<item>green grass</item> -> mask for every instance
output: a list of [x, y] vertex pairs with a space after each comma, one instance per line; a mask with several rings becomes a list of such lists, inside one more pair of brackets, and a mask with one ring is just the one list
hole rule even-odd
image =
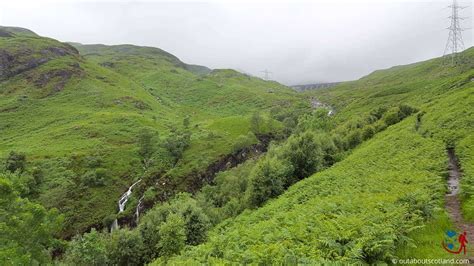
[[[163, 138], [169, 135], [172, 128], [181, 128], [184, 117], [190, 117], [192, 137], [190, 146], [176, 167], [166, 174], [179, 181], [193, 171], [202, 171], [210, 164], [231, 151], [238, 136], [249, 133], [249, 117], [256, 111], [265, 112], [274, 106], [291, 106], [301, 102], [308, 103], [305, 97], [282, 85], [247, 76], [231, 70], [216, 70], [208, 74], [204, 67], [187, 65], [174, 56], [157, 48], [126, 45], [114, 46], [73, 44], [80, 51], [79, 56], [70, 45], [22, 31], [16, 31], [16, 36], [8, 38], [0, 38], [0, 49], [17, 58], [12, 69], [22, 72], [0, 82], [0, 158], [5, 158], [10, 151], [25, 152], [30, 167], [66, 161], [64, 168], [72, 170], [73, 174], [56, 175], [53, 168], [47, 170], [40, 194], [35, 199], [49, 208], [56, 207], [66, 216], [64, 236], [70, 236], [91, 226], [101, 224], [104, 217], [117, 211], [116, 203], [119, 197], [133, 181], [140, 177], [142, 171], [137, 153], [137, 137], [140, 130], [146, 127]], [[86, 167], [72, 167], [91, 154], [103, 158], [102, 168], [107, 169], [105, 186], [73, 189], [71, 180], [82, 174]], [[49, 59], [33, 69], [22, 69], [30, 60]], [[72, 74], [61, 87], [62, 77], [44, 78], [62, 71]], [[50, 52], [58, 47], [71, 53], [62, 55]], [[111, 67], [103, 62], [113, 63]]]
[[228, 219], [212, 230], [208, 241], [200, 246], [190, 248], [168, 262], [172, 264], [187, 263], [321, 263], [332, 261], [359, 263], [390, 262], [392, 258], [450, 258], [441, 247], [444, 231], [452, 226], [444, 210], [444, 195], [446, 190], [447, 160], [446, 148], [455, 146], [464, 174], [461, 185], [464, 214], [467, 219], [472, 219], [473, 185], [472, 168], [473, 162], [474, 102], [474, 47], [462, 53], [467, 60], [455, 67], [444, 66], [439, 59], [378, 71], [357, 81], [345, 83], [328, 89], [305, 92], [336, 107], [335, 125], [344, 124], [357, 118], [366, 116], [373, 110], [382, 106], [387, 107], [408, 104], [419, 109], [419, 113], [412, 116], [376, 135], [346, 156], [341, 162], [294, 185], [284, 194], [261, 208], [246, 212], [233, 219]]
[[441, 247], [441, 243], [445, 237], [446, 231], [453, 229], [453, 224], [446, 213], [442, 209], [434, 218], [434, 219], [426, 223], [424, 227], [416, 231], [409, 234], [409, 237], [413, 239], [414, 241], [399, 247], [396, 253], [398, 258], [408, 258], [427, 259], [431, 258], [436, 259], [447, 259], [456, 258], [456, 256], [447, 252]]

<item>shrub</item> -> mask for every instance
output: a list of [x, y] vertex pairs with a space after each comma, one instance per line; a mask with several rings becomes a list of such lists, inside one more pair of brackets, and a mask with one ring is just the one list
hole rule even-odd
[[390, 110], [384, 114], [383, 119], [383, 120], [387, 126], [389, 126], [395, 124], [399, 122], [399, 115], [397, 110], [392, 109]]
[[256, 135], [261, 134], [263, 130], [264, 122], [265, 122], [263, 118], [260, 114], [261, 113], [256, 112], [251, 116], [250, 123], [250, 128], [252, 132]]
[[79, 235], [73, 238], [74, 239], [70, 242], [65, 255], [65, 262], [71, 265], [96, 265], [98, 266], [103, 265], [108, 265], [109, 261], [107, 254], [107, 248], [106, 248], [108, 240], [107, 235], [99, 233], [93, 228], [90, 233], [85, 233], [83, 236]]
[[324, 154], [320, 142], [316, 139], [316, 135], [309, 131], [308, 131], [297, 136], [293, 136], [289, 138], [287, 142], [282, 148], [282, 156], [288, 160], [291, 164], [293, 168], [293, 174], [296, 178], [301, 179], [306, 177], [323, 168]]
[[260, 206], [270, 198], [276, 197], [282, 193], [289, 182], [293, 170], [289, 162], [284, 160], [273, 158], [266, 158], [258, 163], [251, 172], [248, 196], [249, 200], [251, 206]]
[[368, 125], [364, 127], [362, 133], [362, 138], [363, 140], [367, 140], [371, 138], [375, 133], [375, 129], [372, 125]]
[[361, 130], [357, 129], [350, 132], [346, 137], [346, 141], [345, 141], [349, 148], [353, 148], [362, 142], [362, 135]]
[[141, 158], [142, 158], [142, 162], [145, 168], [148, 168], [151, 162], [150, 160], [153, 154], [156, 150], [155, 144], [154, 141], [154, 136], [151, 131], [147, 129], [144, 129], [139, 132], [138, 139], [138, 144], [139, 148], [138, 153]]
[[90, 186], [101, 186], [105, 185], [106, 180], [106, 176], [107, 170], [103, 168], [97, 168], [99, 169], [89, 170], [81, 176], [82, 183], [85, 185]]
[[23, 153], [19, 153], [12, 151], [11, 151], [6, 161], [5, 165], [5, 169], [10, 172], [13, 173], [18, 171], [20, 173], [24, 171], [26, 166], [26, 155]]
[[158, 244], [158, 247], [160, 251], [160, 255], [165, 257], [169, 257], [180, 252], [184, 248], [186, 239], [185, 226], [184, 221], [180, 215], [176, 214], [170, 214], [166, 222], [160, 225], [159, 228], [160, 240]]
[[191, 133], [190, 131], [183, 131], [181, 132], [175, 131], [171, 133], [171, 135], [166, 138], [163, 144], [163, 146], [175, 160], [175, 164], [179, 159], [181, 159], [183, 153], [189, 146], [190, 145]]
[[143, 265], [144, 263], [143, 251], [144, 251], [143, 241], [138, 231], [136, 230], [123, 229], [119, 229], [112, 232], [109, 240], [107, 244], [107, 254], [111, 265]]
[[254, 134], [250, 132], [248, 134], [244, 135], [239, 135], [236, 140], [233, 146], [232, 150], [234, 153], [237, 152], [258, 142], [258, 141]]

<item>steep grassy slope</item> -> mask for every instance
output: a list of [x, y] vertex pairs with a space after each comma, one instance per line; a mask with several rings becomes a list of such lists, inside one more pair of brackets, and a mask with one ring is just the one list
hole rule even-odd
[[[143, 171], [137, 151], [137, 138], [141, 130], [147, 129], [162, 139], [173, 134], [170, 130], [183, 127], [183, 119], [190, 118], [191, 144], [170, 175], [177, 179], [186, 177], [186, 173], [203, 170], [212, 162], [231, 152], [238, 136], [248, 134], [250, 115], [257, 111], [264, 111], [274, 106], [285, 104], [289, 106], [303, 100], [301, 96], [278, 84], [251, 78], [230, 70], [215, 70], [210, 75], [201, 76], [209, 71], [204, 67], [187, 65], [175, 57], [159, 49], [126, 45], [109, 47], [100, 45], [86, 46], [75, 44], [79, 49], [79, 53], [73, 46], [52, 39], [41, 37], [25, 29], [1, 27], [0, 39], [0, 158], [6, 158], [11, 151], [26, 153], [29, 169], [41, 169], [42, 182], [33, 198], [47, 207], [56, 207], [66, 216], [63, 236], [70, 236], [91, 226], [101, 224], [104, 217], [115, 212], [117, 199], [133, 181], [141, 176]], [[91, 179], [100, 179], [98, 184], [85, 184], [84, 180]]]
[[[388, 262], [397, 257], [447, 257], [440, 244], [446, 229], [452, 225], [446, 219], [443, 202], [446, 189], [447, 147], [454, 147], [459, 155], [464, 172], [462, 187], [465, 210], [472, 208], [473, 157], [474, 107], [474, 48], [463, 52], [465, 60], [462, 65], [451, 67], [442, 64], [442, 58], [376, 72], [360, 80], [309, 93], [336, 108], [335, 123], [345, 123], [351, 118], [364, 116], [377, 108], [408, 104], [419, 109], [418, 113], [378, 134], [357, 148], [341, 162], [294, 185], [286, 193], [257, 210], [245, 212], [236, 218], [225, 221], [213, 230], [207, 242], [171, 259], [168, 263], [215, 262], [264, 263], [312, 263], [328, 261], [361, 262]], [[429, 224], [430, 231], [421, 228]], [[390, 121], [390, 114], [384, 118]], [[465, 216], [471, 216], [467, 210]]]
[[474, 85], [474, 47], [462, 52], [462, 62], [455, 66], [448, 65], [440, 58], [405, 66], [394, 67], [386, 70], [379, 70], [358, 81], [343, 84], [334, 89], [326, 89], [314, 93], [319, 99], [331, 103], [340, 114], [337, 119], [343, 120], [348, 117], [366, 112], [375, 106], [387, 104], [392, 105], [398, 102], [409, 104], [421, 108], [422, 112], [419, 123], [420, 130], [424, 136], [442, 140], [447, 147], [453, 147], [458, 155], [465, 177], [461, 183], [463, 198], [464, 216], [473, 221], [474, 199], [474, 172], [472, 168], [474, 164], [473, 149], [474, 141], [473, 137], [474, 109], [474, 102], [472, 89]]

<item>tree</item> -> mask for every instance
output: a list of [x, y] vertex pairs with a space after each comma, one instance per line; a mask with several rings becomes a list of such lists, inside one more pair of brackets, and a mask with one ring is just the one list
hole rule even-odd
[[[210, 223], [208, 218], [200, 207], [197, 206], [196, 200], [192, 198], [190, 194], [186, 193], [179, 193], [169, 202], [155, 207], [146, 213], [142, 219], [139, 228], [145, 248], [145, 256], [147, 261], [159, 256], [168, 256], [181, 249], [180, 243], [194, 245], [201, 243], [205, 240], [207, 231], [209, 229]], [[183, 223], [178, 227], [174, 227], [172, 223]], [[179, 249], [173, 249], [171, 245], [176, 244]], [[179, 237], [175, 240], [170, 239], [174, 236]], [[181, 240], [181, 228], [184, 236]], [[177, 240], [177, 243], [172, 242]]]
[[250, 128], [252, 132], [256, 135], [260, 134], [263, 132], [263, 128], [264, 120], [260, 114], [259, 112], [255, 112], [252, 116], [250, 120]]
[[184, 193], [179, 193], [173, 201], [172, 205], [180, 209], [178, 211], [181, 216], [182, 216], [185, 223], [186, 239], [186, 244], [192, 245], [196, 245], [202, 243], [206, 239], [207, 231], [210, 227], [210, 223], [209, 218], [205, 215], [203, 209], [197, 206], [196, 200], [192, 198], [190, 194]]
[[290, 117], [286, 117], [283, 121], [284, 128], [283, 133], [287, 136], [291, 135], [291, 134], [296, 127], [297, 126], [297, 122], [294, 118]]
[[353, 148], [355, 147], [362, 142], [362, 134], [360, 129], [353, 129], [346, 137], [346, 142], [348, 146], [348, 148]]
[[169, 257], [178, 253], [184, 248], [186, 239], [185, 223], [182, 217], [178, 214], [173, 213], [169, 215], [166, 222], [160, 225], [159, 229], [159, 233], [161, 237], [158, 247], [160, 251], [160, 255], [165, 257]]
[[142, 163], [143, 163], [145, 169], [147, 169], [150, 165], [152, 156], [156, 149], [154, 141], [154, 137], [151, 131], [147, 129], [144, 129], [140, 131], [138, 138], [139, 154], [142, 159]]
[[19, 197], [9, 180], [0, 174], [0, 233], [1, 237], [0, 254], [0, 265], [25, 265], [48, 264], [50, 261], [50, 250], [59, 243], [53, 236], [60, 230], [63, 218], [55, 209], [47, 210], [42, 206]]
[[107, 244], [107, 252], [109, 260], [112, 265], [142, 265], [145, 263], [143, 255], [144, 250], [143, 241], [140, 234], [138, 230], [121, 229], [111, 232], [110, 239]]
[[26, 155], [22, 153], [18, 153], [13, 151], [11, 151], [6, 161], [5, 166], [6, 170], [13, 173], [17, 171], [21, 173], [25, 170], [26, 164]]
[[69, 244], [65, 257], [65, 263], [72, 265], [106, 265], [109, 263], [106, 246], [108, 241], [106, 234], [102, 234], [98, 232], [94, 229], [92, 229], [91, 232], [76, 236]]
[[277, 196], [284, 192], [285, 186], [290, 178], [293, 170], [289, 162], [280, 159], [266, 157], [255, 166], [251, 173], [248, 194], [249, 201], [250, 205], [256, 207], [260, 206], [269, 199]]
[[293, 136], [289, 138], [285, 146], [283, 146], [283, 155], [290, 162], [293, 167], [294, 171], [294, 176], [300, 179], [307, 177], [315, 172], [319, 171], [323, 166], [324, 159], [324, 154], [321, 143], [317, 139], [315, 134], [309, 131], [307, 131], [297, 136]]
[[181, 159], [183, 152], [189, 147], [190, 143], [191, 136], [191, 132], [187, 131], [175, 131], [171, 133], [171, 135], [167, 137], [163, 144], [163, 146], [170, 154], [175, 160], [175, 164], [179, 159]]

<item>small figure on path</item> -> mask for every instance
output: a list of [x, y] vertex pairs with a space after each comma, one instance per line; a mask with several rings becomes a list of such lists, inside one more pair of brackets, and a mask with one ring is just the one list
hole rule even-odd
[[463, 249], [463, 253], [466, 254], [466, 245], [468, 242], [466, 235], [466, 233], [464, 230], [463, 234], [460, 234], [458, 240], [460, 244], [460, 251], [459, 249], [460, 253]]

